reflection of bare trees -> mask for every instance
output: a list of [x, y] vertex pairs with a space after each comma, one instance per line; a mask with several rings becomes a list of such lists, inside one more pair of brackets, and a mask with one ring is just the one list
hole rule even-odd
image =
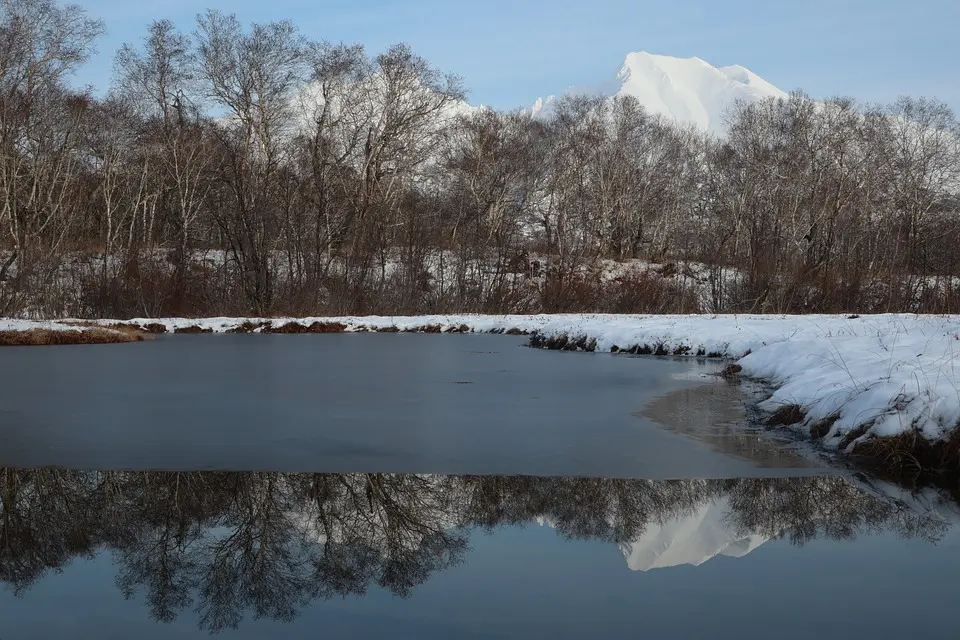
[[936, 542], [948, 527], [937, 515], [916, 513], [905, 504], [873, 496], [841, 477], [658, 481], [574, 478], [490, 477], [393, 474], [305, 474], [206, 472], [102, 472], [0, 469], [0, 578], [20, 594], [50, 570], [56, 570], [74, 558], [107, 549], [114, 553], [120, 568], [116, 583], [127, 597], [143, 594], [156, 620], [169, 621], [190, 606], [198, 612], [201, 626], [214, 631], [237, 626], [244, 614], [290, 621], [307, 602], [337, 596], [362, 595], [371, 583], [401, 596], [465, 556], [470, 528], [490, 529], [546, 517], [560, 534], [571, 539], [599, 539], [619, 544], [638, 539], [649, 525], [685, 515], [722, 498], [730, 505], [726, 517], [737, 533], [782, 537], [800, 545], [819, 536], [846, 540], [866, 532], [886, 531]]
[[839, 477], [809, 478], [744, 479], [735, 481], [727, 494], [730, 499], [731, 509], [728, 516], [741, 534], [758, 533], [771, 537], [785, 537], [795, 544], [802, 544], [819, 537], [848, 541], [862, 534], [889, 531], [907, 538], [920, 538], [934, 543], [944, 535], [948, 525], [944, 520], [930, 514], [919, 514], [900, 503], [877, 498], [865, 493], [855, 485]]

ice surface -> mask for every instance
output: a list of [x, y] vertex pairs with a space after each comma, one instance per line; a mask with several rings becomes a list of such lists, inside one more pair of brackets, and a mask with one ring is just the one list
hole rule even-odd
[[[594, 339], [598, 351], [644, 346], [669, 352], [683, 350], [690, 354], [714, 354], [736, 361], [747, 375], [770, 382], [775, 392], [760, 406], [771, 411], [783, 405], [796, 404], [807, 414], [800, 428], [828, 418], [834, 422], [823, 442], [836, 447], [853, 428], [865, 428], [864, 433], [847, 445], [851, 447], [864, 439], [897, 435], [913, 430], [929, 440], [942, 439], [960, 426], [960, 316], [893, 314], [853, 316], [831, 315], [641, 315], [559, 314], [555, 315], [467, 315], [282, 318], [188, 318], [104, 320], [100, 323], [160, 324], [169, 331], [194, 326], [222, 333], [248, 322], [278, 326], [293, 322], [309, 325], [315, 322], [341, 323], [351, 332], [393, 327], [406, 332], [434, 326], [446, 330], [463, 327], [476, 332], [508, 331], [538, 332], [545, 336]], [[77, 329], [66, 325], [18, 320], [0, 320], [0, 330], [25, 330], [33, 327]]]

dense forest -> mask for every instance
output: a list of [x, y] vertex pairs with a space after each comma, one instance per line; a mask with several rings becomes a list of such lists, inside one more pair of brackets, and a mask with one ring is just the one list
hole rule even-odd
[[105, 26], [79, 8], [44, 0], [0, 0], [0, 315], [92, 317], [480, 312], [960, 312], [960, 126], [950, 109], [934, 100], [903, 98], [890, 105], [864, 105], [850, 99], [815, 100], [797, 91], [788, 99], [732, 107], [722, 140], [650, 115], [635, 100], [564, 96], [548, 118], [468, 106], [462, 83], [400, 44], [373, 56], [359, 46], [312, 41], [289, 22], [243, 25], [233, 16], [208, 10], [187, 26], [157, 20], [116, 53], [113, 85], [100, 94], [74, 87], [73, 75], [92, 55]]

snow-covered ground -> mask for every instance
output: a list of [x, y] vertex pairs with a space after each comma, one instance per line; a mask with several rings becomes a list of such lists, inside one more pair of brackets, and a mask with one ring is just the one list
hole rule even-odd
[[[960, 316], [927, 316], [902, 314], [855, 316], [819, 315], [789, 316], [761, 315], [637, 315], [559, 314], [555, 315], [447, 315], [404, 317], [374, 316], [367, 317], [154, 319], [100, 320], [102, 324], [152, 325], [170, 332], [192, 328], [216, 332], [277, 329], [292, 323], [308, 326], [316, 322], [350, 331], [394, 329], [401, 331], [440, 330], [535, 333], [550, 342], [568, 338], [567, 343], [601, 351], [633, 351], [724, 357], [743, 367], [741, 374], [770, 382], [775, 391], [760, 407], [771, 412], [785, 405], [798, 405], [805, 418], [796, 427], [805, 431], [818, 422], [830, 427], [822, 441], [828, 446], [850, 450], [866, 440], [915, 432], [932, 443], [952, 436], [960, 425]], [[38, 325], [23, 320], [0, 320], [0, 330], [22, 330]]]
[[18, 319], [4, 318], [0, 318], [0, 332], [14, 332], [19, 331], [42, 330], [65, 332], [79, 332], [89, 329], [89, 327], [81, 327], [63, 322], [51, 321], [41, 321]]

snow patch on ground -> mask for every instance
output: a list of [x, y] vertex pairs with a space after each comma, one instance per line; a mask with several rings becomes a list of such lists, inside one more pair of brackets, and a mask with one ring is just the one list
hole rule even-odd
[[0, 332], [14, 332], [36, 330], [43, 330], [67, 332], [79, 332], [89, 329], [89, 327], [80, 327], [62, 322], [48, 321], [40, 321], [6, 318], [0, 318]]

